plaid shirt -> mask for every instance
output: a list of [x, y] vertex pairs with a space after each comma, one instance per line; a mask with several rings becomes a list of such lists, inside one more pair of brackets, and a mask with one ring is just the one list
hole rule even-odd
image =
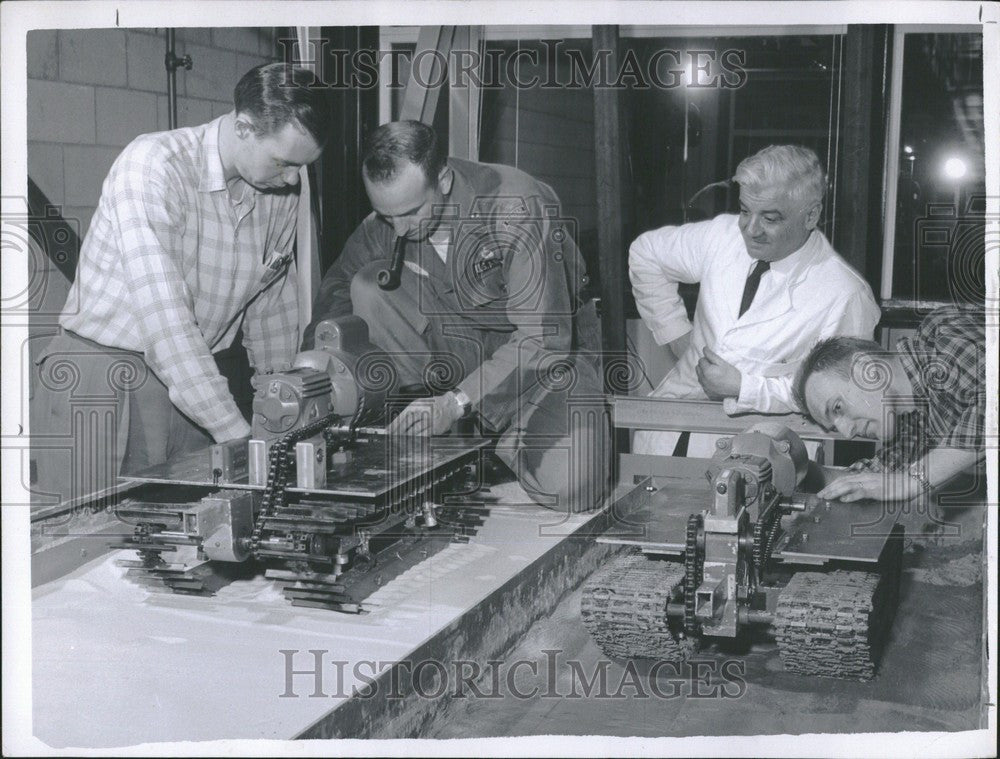
[[229, 190], [217, 146], [221, 118], [200, 126], [140, 136], [123, 150], [103, 184], [99, 205], [82, 247], [77, 274], [60, 318], [60, 325], [103, 345], [144, 352], [147, 363], [168, 388], [172, 403], [220, 442], [250, 434], [250, 428], [239, 411], [211, 354], [229, 347], [242, 324], [250, 362], [258, 373], [287, 368], [297, 348], [298, 306], [292, 250], [296, 226], [298, 191], [262, 193], [238, 178]]
[[899, 415], [894, 439], [878, 452], [867, 468], [876, 471], [901, 469], [919, 459], [933, 448], [982, 450], [984, 446], [986, 398], [984, 311], [972, 307], [953, 305], [935, 310], [924, 319], [912, 338], [902, 338], [897, 344], [898, 356], [912, 384], [917, 411]]

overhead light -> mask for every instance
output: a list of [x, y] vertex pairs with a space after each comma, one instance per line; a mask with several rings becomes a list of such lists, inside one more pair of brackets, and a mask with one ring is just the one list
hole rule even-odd
[[908, 145], [904, 145], [903, 150], [904, 154], [910, 155], [914, 152], [912, 147]]
[[967, 165], [963, 160], [957, 157], [950, 157], [945, 162], [943, 166], [944, 173], [947, 178], [956, 180], [964, 177], [967, 172]]

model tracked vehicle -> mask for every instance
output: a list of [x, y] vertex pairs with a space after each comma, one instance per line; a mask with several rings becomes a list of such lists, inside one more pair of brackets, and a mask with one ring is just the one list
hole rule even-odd
[[383, 420], [395, 373], [387, 356], [369, 343], [366, 323], [354, 316], [320, 322], [316, 331], [316, 349], [298, 354], [290, 371], [259, 376], [253, 406], [252, 437], [214, 446], [127, 478], [144, 483], [136, 495], [118, 505], [119, 518], [134, 527], [131, 538], [112, 547], [137, 550], [137, 559], [120, 560], [135, 581], [179, 593], [212, 594], [242, 565], [265, 564], [266, 576], [279, 582], [291, 603], [349, 612], [363, 611], [362, 601], [382, 583], [453, 541], [464, 541], [482, 520], [481, 510], [461, 497], [476, 492], [484, 441], [475, 437], [397, 438], [376, 425]]
[[[718, 440], [716, 457], [707, 462], [707, 484], [689, 480], [647, 477], [613, 506], [613, 527], [597, 540], [627, 547], [591, 576], [584, 588], [581, 611], [584, 625], [607, 656], [682, 661], [708, 640], [737, 638], [755, 628], [770, 628], [787, 672], [857, 679], [873, 678], [896, 609], [902, 552], [902, 528], [877, 504], [834, 504], [799, 491], [811, 466], [803, 442], [785, 427], [768, 426]], [[699, 460], [678, 460], [691, 467]]]

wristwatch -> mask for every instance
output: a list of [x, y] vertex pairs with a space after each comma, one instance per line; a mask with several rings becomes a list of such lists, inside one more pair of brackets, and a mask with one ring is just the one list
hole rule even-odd
[[471, 405], [471, 399], [465, 392], [460, 389], [454, 389], [451, 393], [460, 407], [461, 414], [459, 418], [463, 418], [468, 415]]
[[908, 469], [908, 475], [919, 483], [921, 490], [921, 494], [925, 494], [932, 489], [930, 481], [928, 480], [924, 466], [922, 462], [918, 461], [910, 465]]

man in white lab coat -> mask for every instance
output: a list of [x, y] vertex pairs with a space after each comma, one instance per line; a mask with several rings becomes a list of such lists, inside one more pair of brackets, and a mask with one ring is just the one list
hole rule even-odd
[[[793, 397], [792, 382], [799, 363], [818, 340], [840, 334], [870, 339], [881, 313], [865, 280], [840, 257], [817, 227], [827, 180], [815, 152], [800, 146], [780, 145], [767, 147], [739, 164], [734, 179], [740, 186], [740, 215], [725, 214], [708, 221], [660, 228], [643, 234], [630, 246], [630, 277], [639, 312], [658, 344], [667, 346], [678, 362], [651, 395], [659, 397], [721, 400], [728, 415], [748, 412], [783, 413], [800, 411]], [[633, 442], [634, 453], [672, 454], [680, 433], [638, 431]], [[679, 283], [701, 283], [693, 326], [689, 320], [677, 288]]]

